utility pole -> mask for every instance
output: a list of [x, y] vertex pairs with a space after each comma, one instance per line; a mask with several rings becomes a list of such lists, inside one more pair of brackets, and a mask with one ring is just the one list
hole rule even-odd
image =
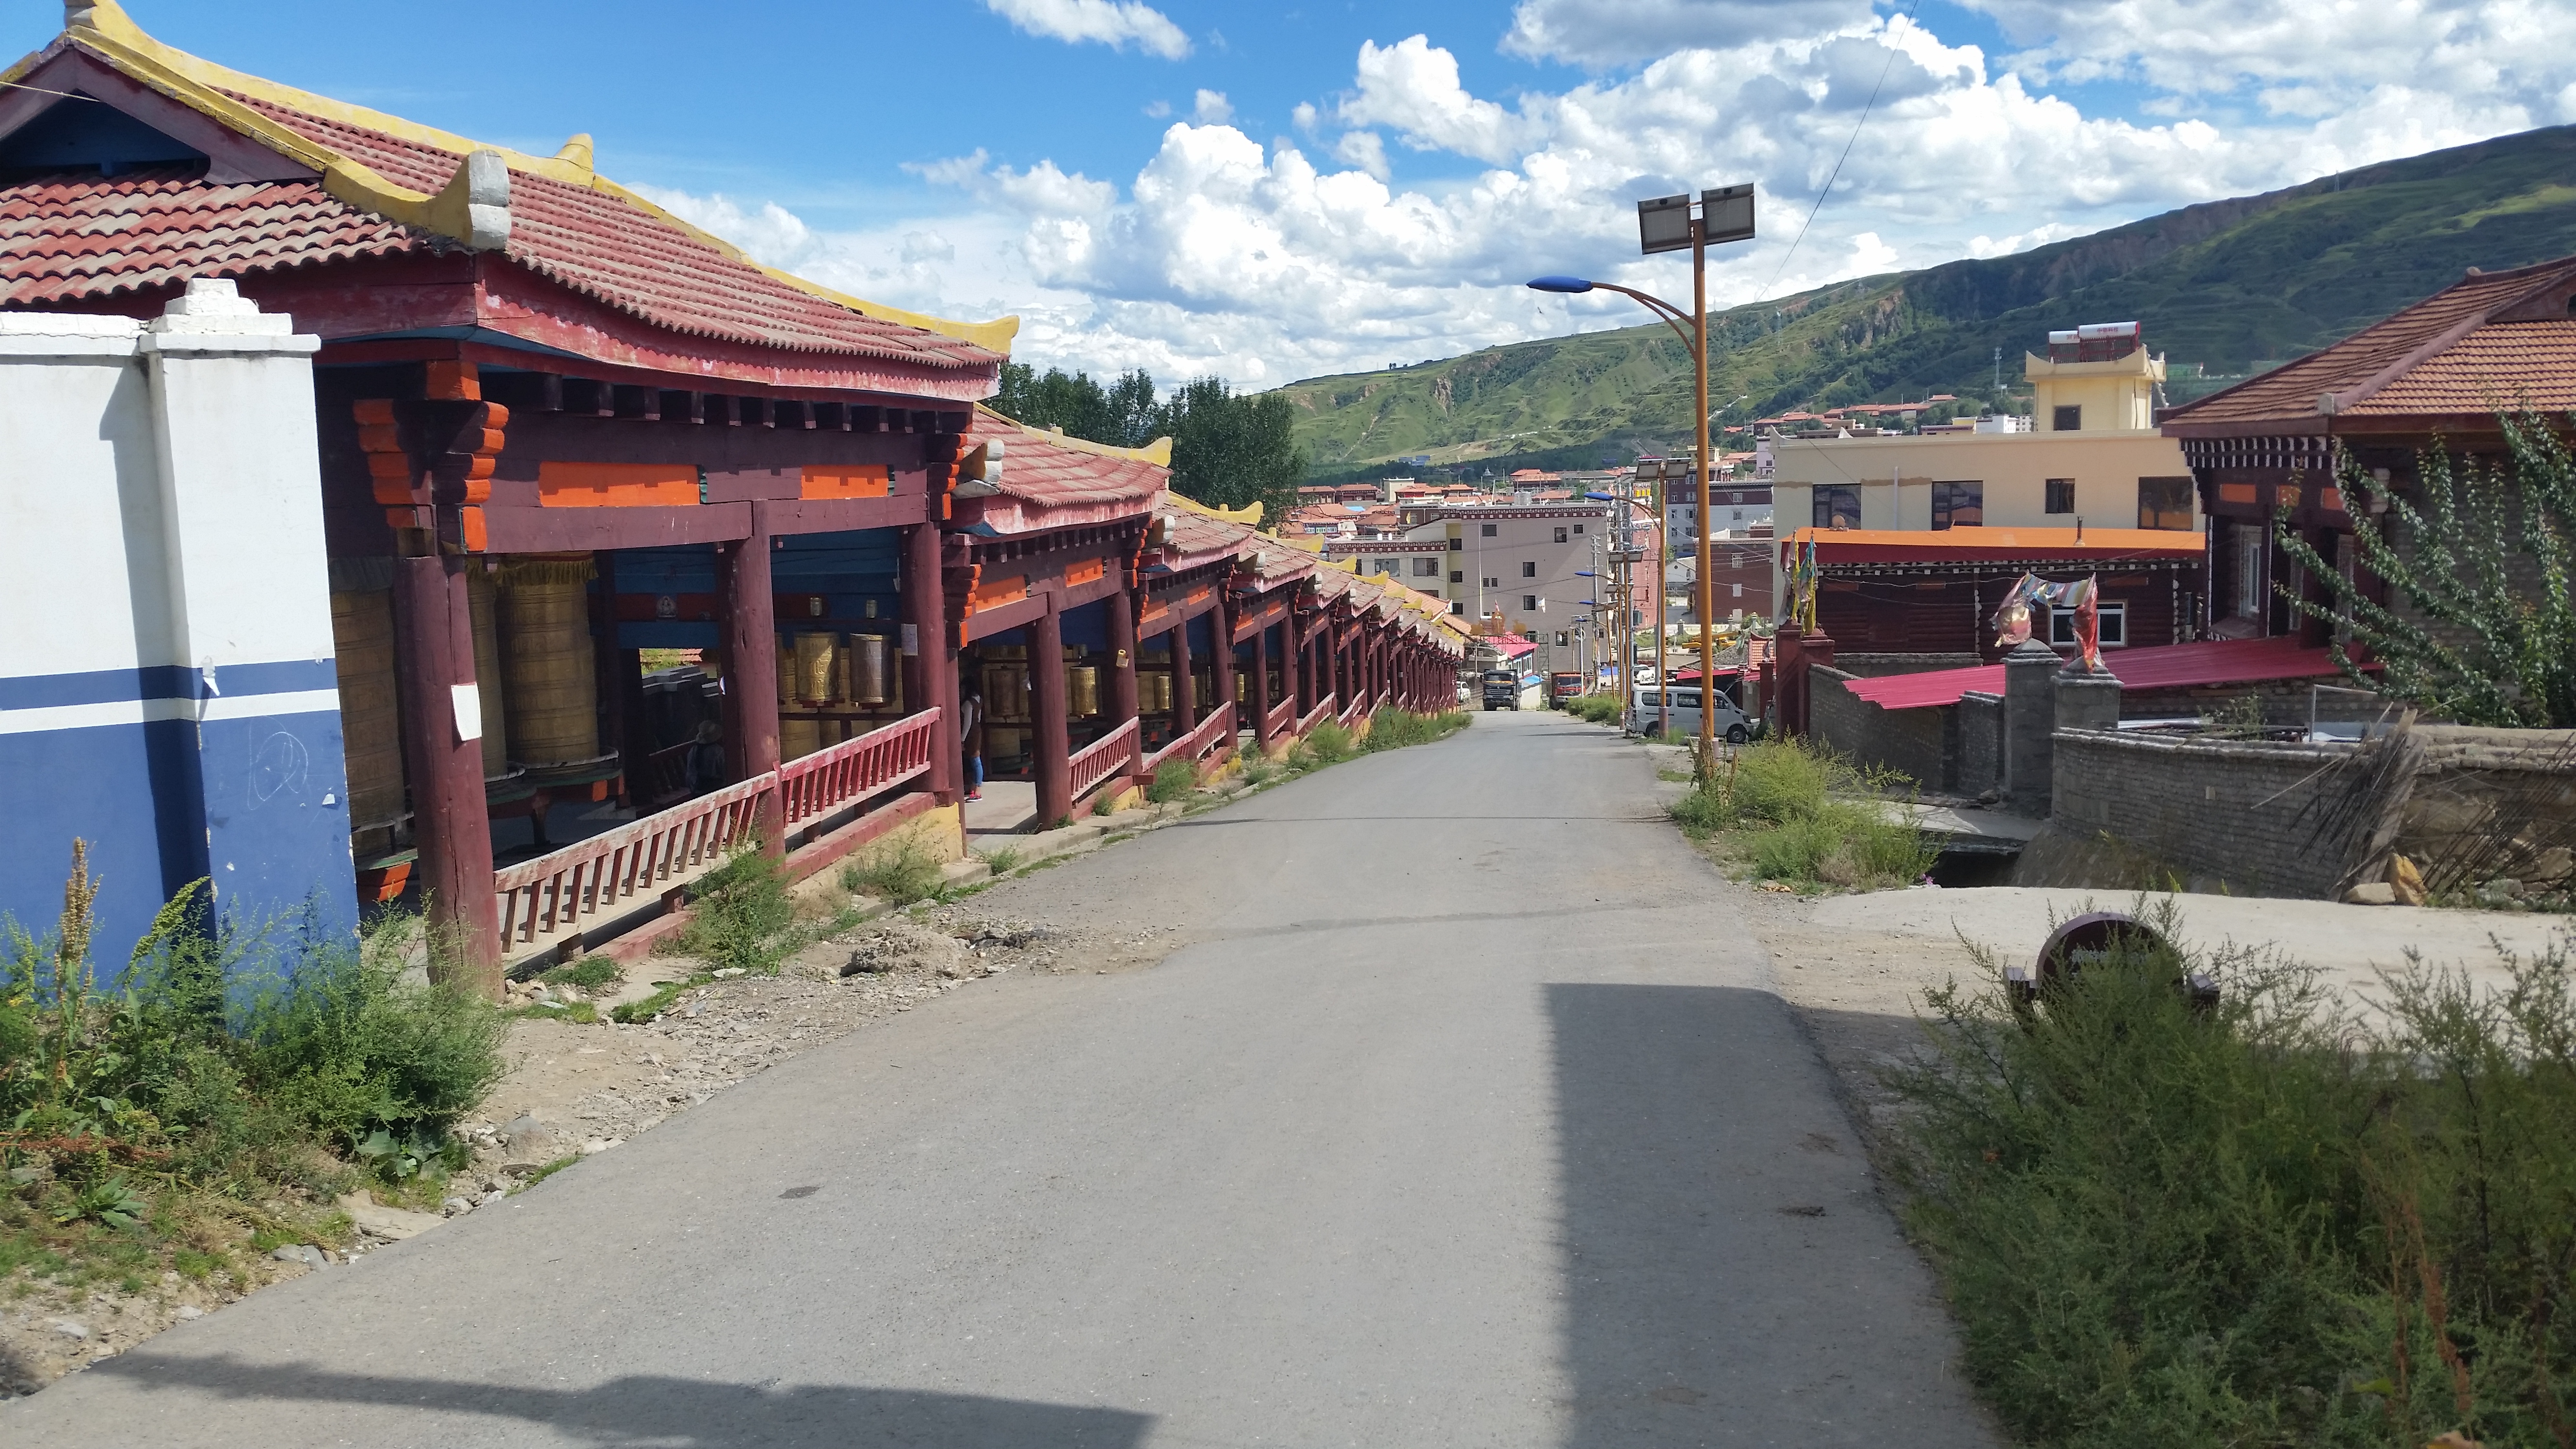
[[[1655, 610], [1655, 655], [1659, 694], [1658, 736], [1666, 741], [1670, 738], [1671, 683], [1666, 665], [1665, 640], [1666, 619], [1665, 588], [1668, 565], [1667, 528], [1667, 465], [1658, 465], [1652, 491], [1656, 538], [1654, 588]], [[1703, 692], [1703, 711], [1707, 702]], [[1703, 691], [1708, 687], [1703, 679]]]

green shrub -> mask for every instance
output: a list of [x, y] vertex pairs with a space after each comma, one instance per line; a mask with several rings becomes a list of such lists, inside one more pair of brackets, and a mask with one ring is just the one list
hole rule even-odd
[[1564, 706], [1569, 713], [1588, 722], [1603, 724], [1619, 724], [1623, 712], [1618, 697], [1611, 693], [1594, 693], [1571, 697]]
[[257, 994], [244, 1023], [244, 1073], [268, 1099], [346, 1148], [378, 1129], [435, 1136], [478, 1104], [506, 1070], [499, 1046], [506, 1024], [482, 1002], [448, 987], [406, 984], [400, 963], [377, 952], [325, 952], [308, 956], [291, 978]]
[[1895, 817], [1878, 793], [1904, 783], [1899, 776], [1864, 772], [1806, 740], [1792, 739], [1747, 745], [1707, 781], [1673, 802], [1668, 811], [1678, 824], [1696, 834], [1743, 829], [1742, 853], [1755, 878], [1815, 885], [1870, 887], [1910, 884], [1928, 872], [1939, 852], [1930, 840], [1908, 821]]
[[1426, 715], [1400, 709], [1380, 709], [1372, 718], [1370, 731], [1360, 747], [1366, 751], [1376, 752], [1436, 741], [1467, 726], [1471, 717], [1463, 711], [1454, 710]]
[[1146, 798], [1150, 803], [1161, 804], [1184, 799], [1197, 788], [1197, 766], [1193, 761], [1172, 758], [1158, 766], [1146, 791]]
[[720, 866], [688, 887], [691, 918], [674, 943], [679, 952], [747, 971], [771, 971], [793, 947], [786, 942], [795, 915], [784, 868], [752, 841], [737, 849]]
[[1310, 732], [1301, 746], [1316, 765], [1329, 765], [1351, 758], [1357, 749], [1350, 731], [1336, 721], [1327, 721]]
[[[1934, 1256], [1962, 1322], [1967, 1371], [2019, 1440], [2067, 1446], [2184, 1444], [2417, 1446], [2450, 1429], [2489, 1445], [2563, 1444], [2576, 1382], [2568, 1265], [2576, 1252], [2576, 1013], [2563, 948], [2531, 962], [2507, 958], [2510, 986], [2480, 994], [2464, 978], [2413, 967], [2385, 979], [2386, 1022], [2366, 1029], [2331, 1010], [2314, 974], [2241, 952], [2180, 962], [2168, 952], [2117, 951], [2046, 995], [2036, 1010], [2015, 1010], [1990, 956], [1983, 990], [1935, 992], [1931, 1058], [1888, 1077], [1907, 1110], [1895, 1115], [1891, 1157], [1912, 1230]], [[2216, 974], [2224, 992], [2215, 1008], [2194, 1010], [2174, 985], [2185, 966]]]
[[541, 979], [549, 983], [571, 985], [589, 992], [617, 983], [623, 976], [616, 962], [607, 957], [585, 957], [575, 964], [553, 968], [542, 973]]
[[900, 907], [935, 895], [945, 880], [942, 864], [916, 833], [908, 830], [843, 865], [836, 880], [847, 892], [874, 896]]

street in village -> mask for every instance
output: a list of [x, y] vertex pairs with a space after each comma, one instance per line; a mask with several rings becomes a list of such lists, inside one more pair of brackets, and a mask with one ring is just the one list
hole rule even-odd
[[13, 1446], [130, 1445], [1403, 1445], [1984, 1444], [1996, 1441], [1953, 1368], [1954, 1336], [1927, 1269], [1900, 1238], [1824, 1069], [1731, 887], [1663, 820], [1650, 753], [1559, 715], [1497, 714], [1443, 744], [1364, 757], [996, 888], [975, 904], [1069, 932], [1168, 932], [1171, 955], [1098, 972], [990, 976], [807, 1052], [501, 1204], [246, 1300], [0, 1408], [0, 1436]]

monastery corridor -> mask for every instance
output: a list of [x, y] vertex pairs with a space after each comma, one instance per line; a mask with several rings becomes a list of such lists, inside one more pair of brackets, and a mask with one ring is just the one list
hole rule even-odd
[[1111, 974], [996, 977], [802, 1055], [525, 1194], [353, 1265], [276, 1287], [0, 1410], [11, 1446], [301, 1445], [1044, 1446], [1979, 1445], [1992, 1441], [1950, 1365], [1954, 1347], [1928, 1275], [1880, 1205], [1847, 1120], [1724, 887], [1658, 814], [1648, 753], [1554, 714], [1486, 714], [1448, 743], [1361, 758], [999, 888], [978, 901], [997, 912], [1090, 929], [1169, 927], [1164, 960]]

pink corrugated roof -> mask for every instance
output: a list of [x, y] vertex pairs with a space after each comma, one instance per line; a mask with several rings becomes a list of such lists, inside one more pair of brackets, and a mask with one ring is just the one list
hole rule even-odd
[[[2323, 647], [2304, 647], [2294, 638], [2210, 641], [2106, 652], [2103, 660], [2127, 690], [2184, 688], [2339, 675], [2340, 671]], [[1856, 697], [1890, 710], [1955, 705], [1967, 691], [2001, 695], [2005, 687], [2005, 665], [1991, 665], [1848, 680], [1845, 685]]]

